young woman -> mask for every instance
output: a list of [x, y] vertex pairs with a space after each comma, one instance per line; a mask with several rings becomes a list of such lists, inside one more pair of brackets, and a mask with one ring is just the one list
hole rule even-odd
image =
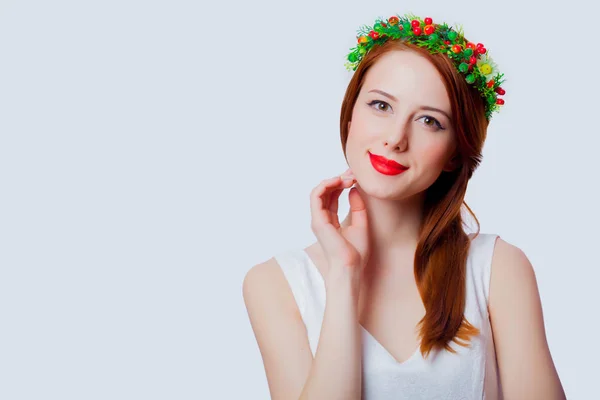
[[[463, 229], [462, 211], [467, 184], [480, 162], [490, 116], [503, 105], [502, 77], [482, 44], [475, 45], [447, 25], [411, 16], [394, 16], [363, 31], [347, 65], [355, 70], [341, 107], [341, 144], [349, 168], [343, 175], [321, 181], [310, 193], [311, 227], [318, 241], [305, 248], [285, 251], [250, 269], [243, 283], [243, 296], [263, 360], [272, 399], [528, 399], [562, 399], [566, 398], [548, 348], [534, 270], [523, 251], [492, 233], [467, 234]], [[350, 212], [340, 225], [337, 214], [339, 195], [349, 187]]]

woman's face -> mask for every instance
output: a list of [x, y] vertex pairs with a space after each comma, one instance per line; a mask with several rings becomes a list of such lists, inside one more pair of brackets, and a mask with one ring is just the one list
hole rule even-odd
[[[346, 158], [360, 186], [367, 194], [378, 198], [403, 199], [426, 190], [444, 170], [451, 170], [452, 166], [449, 162], [456, 148], [456, 140], [451, 124], [451, 105], [442, 79], [435, 67], [426, 59], [414, 52], [408, 51], [392, 51], [383, 55], [368, 71], [363, 85], [353, 109], [346, 146]], [[391, 175], [378, 171], [371, 161], [370, 153], [395, 161], [409, 168], [399, 174]]]

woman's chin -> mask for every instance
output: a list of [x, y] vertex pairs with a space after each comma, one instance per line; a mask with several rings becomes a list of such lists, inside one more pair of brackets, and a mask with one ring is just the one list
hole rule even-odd
[[407, 196], [405, 190], [398, 185], [395, 187], [389, 184], [383, 184], [380, 182], [372, 182], [364, 183], [359, 186], [358, 181], [355, 185], [361, 194], [381, 200], [400, 200]]

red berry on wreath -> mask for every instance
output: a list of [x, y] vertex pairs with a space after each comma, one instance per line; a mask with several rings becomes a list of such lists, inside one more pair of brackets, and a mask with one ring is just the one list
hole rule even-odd
[[457, 44], [456, 44], [451, 47], [453, 48], [451, 48], [454, 53], [460, 53], [462, 50], [461, 46]]
[[424, 29], [426, 35], [431, 35], [435, 30], [434, 26], [429, 24], [430, 25], [426, 25]]
[[413, 29], [413, 33], [418, 36], [421, 35], [422, 31], [423, 30], [419, 27], [414, 27]]
[[428, 17], [427, 16], [424, 20], [425, 24], [427, 25], [431, 25], [432, 23], [432, 18]]
[[482, 47], [477, 49], [478, 53], [483, 54], [485, 54], [487, 50], [485, 49], [487, 48]]
[[469, 62], [471, 65], [476, 64], [477, 60], [478, 59], [474, 56], [471, 56]]
[[412, 19], [411, 24], [413, 28], [417, 27], [420, 27], [420, 22], [417, 20], [413, 20]]
[[399, 18], [396, 16], [392, 16], [388, 19], [388, 23], [392, 26], [394, 26], [399, 23]]
[[477, 47], [474, 43], [470, 42], [469, 41], [466, 45], [466, 48], [469, 48], [473, 50], [474, 51], [475, 51]]
[[492, 88], [495, 83], [494, 79], [491, 79], [491, 80], [487, 82], [487, 86], [488, 88]]
[[500, 87], [499, 87], [494, 91], [500, 95], [504, 95], [506, 93], [504, 89]]
[[447, 45], [450, 45], [452, 43], [448, 40], [446, 40], [443, 42]]
[[505, 101], [503, 99], [499, 98], [496, 100], [496, 104], [503, 105], [504, 105]]
[[370, 31], [369, 35], [373, 40], [374, 38], [374, 40], [379, 38], [379, 33], [374, 31]]

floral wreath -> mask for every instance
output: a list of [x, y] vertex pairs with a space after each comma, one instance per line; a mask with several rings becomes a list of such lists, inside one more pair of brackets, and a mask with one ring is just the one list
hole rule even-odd
[[500, 106], [504, 104], [504, 99], [497, 97], [505, 94], [505, 90], [500, 87], [504, 81], [504, 74], [498, 72], [496, 63], [489, 57], [488, 52], [482, 43], [475, 44], [466, 40], [461, 26], [456, 30], [444, 23], [435, 25], [430, 17], [422, 19], [411, 14], [403, 16], [395, 15], [386, 20], [377, 18], [373, 27], [363, 25], [357, 32], [358, 43], [347, 56], [346, 69], [354, 72], [367, 52], [376, 45], [382, 44], [389, 39], [400, 39], [427, 49], [432, 54], [445, 53], [468, 83], [476, 88], [485, 102], [485, 116], [489, 121], [493, 113], [499, 110]]

